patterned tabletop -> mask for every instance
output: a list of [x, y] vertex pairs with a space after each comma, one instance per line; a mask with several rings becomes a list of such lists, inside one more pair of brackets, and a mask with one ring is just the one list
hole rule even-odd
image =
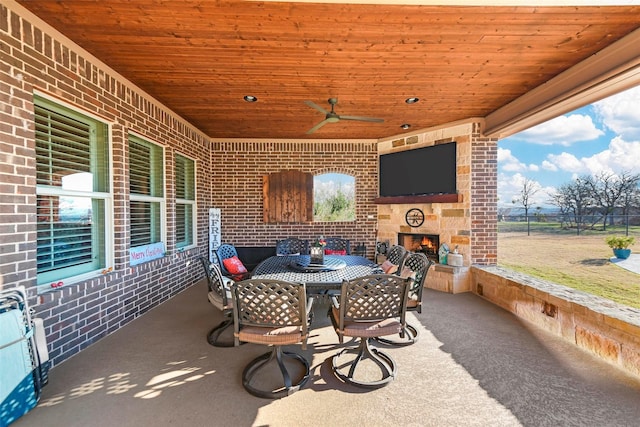
[[352, 280], [356, 278], [371, 274], [379, 274], [383, 272], [381, 268], [373, 262], [363, 257], [354, 255], [326, 255], [324, 260], [336, 262], [343, 261], [346, 265], [342, 268], [330, 271], [310, 272], [305, 272], [299, 271], [291, 266], [306, 255], [292, 256], [273, 256], [260, 263], [253, 271], [252, 278], [270, 279], [281, 280], [297, 283], [304, 283], [308, 291], [320, 290], [339, 289], [344, 280]]

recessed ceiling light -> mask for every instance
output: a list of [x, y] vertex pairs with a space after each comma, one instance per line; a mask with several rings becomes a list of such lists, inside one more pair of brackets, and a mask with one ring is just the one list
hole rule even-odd
[[409, 104], [417, 103], [419, 100], [419, 98], [415, 97], [410, 97], [405, 100], [406, 103]]
[[404, 123], [406, 124], [402, 124], [400, 127], [403, 129], [405, 129], [405, 130], [410, 128], [411, 126], [410, 124]]
[[257, 102], [258, 98], [254, 96], [249, 95], [245, 95], [247, 96], [244, 96], [244, 100], [248, 102]]

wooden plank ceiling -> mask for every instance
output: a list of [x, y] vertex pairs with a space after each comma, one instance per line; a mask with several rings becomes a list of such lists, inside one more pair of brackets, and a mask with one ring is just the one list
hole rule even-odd
[[[415, 130], [471, 117], [483, 117], [533, 89], [639, 27], [640, 6], [588, 7], [434, 6], [255, 2], [184, 0], [119, 0], [97, 1], [75, 0], [18, 0], [19, 3], [186, 119], [211, 138], [383, 138], [407, 132], [399, 127], [406, 122]], [[312, 134], [305, 133], [325, 118], [322, 113], [306, 104], [307, 99], [328, 110], [330, 97], [338, 98], [337, 114], [381, 118], [383, 123], [346, 120], [326, 124]], [[257, 96], [258, 103], [244, 102], [244, 95]], [[409, 96], [421, 99], [417, 104], [404, 103]]]

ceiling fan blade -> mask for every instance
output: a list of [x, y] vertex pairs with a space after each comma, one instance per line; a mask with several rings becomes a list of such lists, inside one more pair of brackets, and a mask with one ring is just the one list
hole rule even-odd
[[306, 134], [310, 134], [314, 132], [329, 122], [328, 120], [323, 120], [317, 124], [312, 128], [306, 132]]
[[313, 102], [314, 101], [307, 100], [305, 101], [304, 101], [306, 105], [319, 111], [326, 115], [327, 114], [330, 112], [328, 111]]
[[345, 116], [341, 115], [339, 116], [340, 120], [353, 120], [371, 122], [377, 122], [379, 123], [384, 122], [384, 119], [376, 118], [365, 117], [353, 116]]

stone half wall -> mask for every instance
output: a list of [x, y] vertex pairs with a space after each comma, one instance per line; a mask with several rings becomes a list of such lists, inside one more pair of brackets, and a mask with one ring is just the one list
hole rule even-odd
[[640, 310], [620, 305], [608, 300], [576, 290], [497, 267], [471, 267], [472, 292], [510, 312], [519, 317], [571, 342], [579, 347], [635, 376], [640, 376]]
[[[469, 268], [472, 264], [494, 265], [497, 260], [497, 224], [496, 220], [497, 184], [497, 140], [482, 137], [481, 130], [482, 120], [461, 122], [398, 139], [383, 141], [378, 145], [378, 154], [421, 148], [427, 146], [455, 141], [457, 145], [456, 163], [458, 202], [450, 203], [403, 203], [378, 205], [378, 242], [388, 242], [392, 245], [398, 243], [398, 233], [436, 234], [440, 235], [440, 244], [446, 243], [452, 251], [458, 245], [458, 250], [463, 256], [463, 267], [436, 265], [430, 272], [426, 281], [426, 287], [452, 293], [471, 291]], [[406, 212], [413, 208], [420, 208], [425, 215], [424, 223], [418, 227], [412, 227], [407, 224], [405, 218]]]

